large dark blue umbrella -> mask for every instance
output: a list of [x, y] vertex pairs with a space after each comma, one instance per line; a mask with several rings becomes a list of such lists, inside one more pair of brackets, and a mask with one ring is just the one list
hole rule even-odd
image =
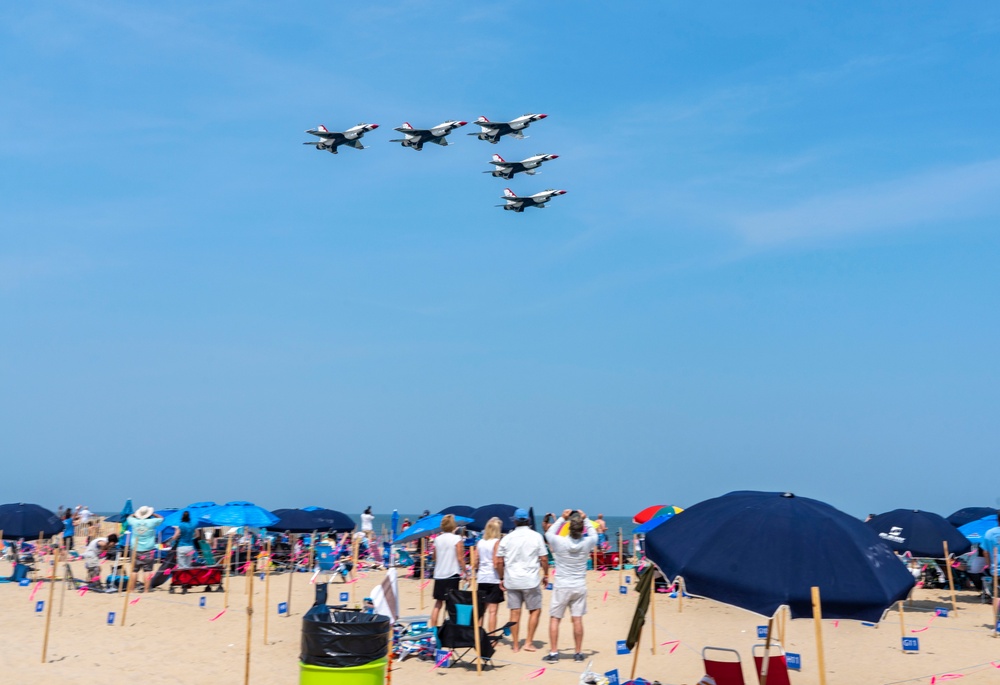
[[[502, 523], [502, 532], [505, 533], [512, 531], [515, 527], [513, 520], [514, 513], [518, 507], [507, 504], [491, 504], [477, 508], [471, 513], [472, 522], [465, 526], [472, 531], [482, 531], [491, 518], [496, 517], [500, 519]], [[529, 518], [531, 522], [531, 529], [535, 528], [533, 508], [529, 509]]]
[[914, 556], [920, 557], [943, 558], [943, 543], [947, 541], [950, 554], [962, 554], [972, 549], [969, 541], [952, 525], [938, 514], [912, 509], [898, 509], [875, 516], [866, 523], [889, 547], [899, 552], [909, 552]]
[[227, 526], [261, 528], [274, 524], [278, 519], [273, 513], [249, 502], [243, 501], [232, 501], [220, 506], [207, 509], [200, 518], [218, 526]]
[[267, 530], [295, 533], [328, 532], [351, 532], [355, 527], [355, 523], [351, 517], [339, 511], [319, 508], [310, 508], [309, 510], [301, 509], [277, 509], [272, 512], [279, 519], [274, 523], [266, 526]]
[[968, 523], [990, 516], [996, 517], [997, 513], [996, 509], [988, 507], [967, 507], [958, 510], [945, 519], [954, 527], [958, 528]]
[[[435, 514], [419, 519], [394, 541], [394, 544], [404, 544], [417, 539], [441, 532], [441, 522], [444, 516], [441, 514]], [[460, 526], [467, 526], [471, 524], [472, 519], [467, 517], [458, 516], [454, 516], [456, 523]]]
[[3, 534], [3, 539], [37, 538], [40, 534], [44, 537], [50, 537], [64, 531], [63, 521], [54, 513], [47, 509], [36, 504], [16, 503], [0, 505], [0, 528]]
[[472, 518], [475, 508], [467, 505], [453, 505], [443, 509], [437, 513], [444, 515], [448, 514], [452, 514], [456, 516], [460, 516]]
[[892, 551], [861, 521], [817, 500], [780, 493], [740, 491], [699, 503], [646, 534], [646, 554], [670, 580], [682, 576], [688, 592], [747, 609], [770, 618], [782, 606], [788, 606], [793, 618], [812, 616], [811, 587], [820, 587], [824, 617], [877, 622], [894, 602], [907, 598], [915, 580]]

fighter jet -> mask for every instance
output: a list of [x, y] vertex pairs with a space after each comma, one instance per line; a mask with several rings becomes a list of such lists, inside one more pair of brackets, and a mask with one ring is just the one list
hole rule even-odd
[[307, 142], [302, 144], [315, 146], [319, 150], [327, 150], [336, 155], [338, 146], [345, 145], [361, 150], [365, 149], [360, 140], [365, 133], [378, 128], [378, 124], [361, 123], [343, 132], [331, 132], [322, 124], [315, 129], [309, 129], [305, 132], [320, 138], [319, 142]]
[[477, 136], [479, 140], [484, 140], [496, 144], [502, 136], [509, 135], [518, 139], [524, 139], [522, 130], [527, 127], [533, 122], [546, 118], [547, 114], [533, 114], [527, 113], [508, 122], [491, 122], [485, 116], [481, 116], [473, 123], [482, 127], [480, 132], [467, 134]]
[[558, 155], [552, 154], [541, 154], [535, 155], [518, 162], [507, 162], [499, 154], [493, 154], [491, 163], [496, 167], [493, 171], [487, 171], [482, 173], [491, 173], [493, 177], [501, 177], [509, 180], [517, 173], [523, 172], [529, 175], [535, 175], [538, 169], [544, 162], [558, 158]]
[[393, 139], [389, 142], [399, 142], [405, 147], [410, 147], [418, 151], [422, 149], [423, 145], [429, 142], [444, 146], [448, 145], [446, 138], [452, 131], [468, 123], [464, 121], [452, 121], [444, 122], [430, 129], [415, 129], [407, 122], [393, 130], [404, 133], [404, 139]]
[[546, 203], [555, 196], [566, 194], [567, 190], [559, 190], [549, 189], [530, 196], [518, 197], [511, 189], [507, 188], [501, 198], [507, 201], [505, 205], [497, 205], [505, 210], [519, 212], [523, 212], [526, 207], [533, 207], [544, 208]]

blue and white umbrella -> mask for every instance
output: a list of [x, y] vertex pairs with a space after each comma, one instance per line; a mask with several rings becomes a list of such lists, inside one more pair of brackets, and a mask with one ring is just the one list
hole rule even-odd
[[[441, 530], [441, 522], [444, 516], [441, 514], [436, 514], [420, 519], [407, 529], [404, 533], [394, 540], [394, 544], [402, 544], [425, 537], [439, 533]], [[456, 523], [461, 526], [471, 523], [473, 519], [468, 517], [458, 516], [454, 516]]]
[[998, 526], [998, 521], [996, 513], [971, 522], [958, 527], [958, 530], [970, 543], [982, 545], [985, 541], [985, 533], [989, 530]]
[[261, 528], [275, 524], [280, 519], [271, 512], [250, 502], [242, 501], [232, 501], [225, 504], [207, 509], [200, 519], [217, 526], [227, 526]]

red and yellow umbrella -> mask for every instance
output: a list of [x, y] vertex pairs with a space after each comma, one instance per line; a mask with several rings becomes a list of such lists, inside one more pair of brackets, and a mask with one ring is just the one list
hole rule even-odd
[[683, 509], [673, 505], [665, 505], [659, 504], [650, 506], [642, 510], [633, 517], [633, 523], [638, 524], [643, 524], [654, 518], [661, 516], [673, 515], [681, 513]]

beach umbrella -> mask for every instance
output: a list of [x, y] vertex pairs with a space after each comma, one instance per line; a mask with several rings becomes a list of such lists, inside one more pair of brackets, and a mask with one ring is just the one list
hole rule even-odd
[[394, 509], [391, 518], [391, 526], [392, 538], [394, 541], [396, 534], [397, 530], [399, 521], [399, 517], [398, 510]]
[[654, 518], [669, 515], [673, 515], [683, 512], [682, 508], [672, 505], [652, 505], [637, 513], [632, 519], [634, 524], [642, 524], [647, 522]]
[[475, 510], [475, 508], [467, 505], [452, 505], [441, 510], [438, 513], [443, 515], [450, 514], [457, 516], [472, 517]]
[[666, 525], [658, 526], [646, 534], [646, 553], [670, 581], [681, 575], [689, 593], [707, 597], [770, 617], [782, 606], [789, 606], [792, 618], [812, 616], [811, 587], [821, 588], [824, 617], [877, 622], [894, 602], [906, 598], [915, 583], [912, 576], [887, 545], [863, 522], [822, 502], [786, 493], [739, 491], [696, 504]]
[[645, 534], [674, 517], [676, 514], [668, 514], [666, 515], [658, 516], [649, 520], [633, 529], [633, 534]]
[[[418, 520], [393, 542], [396, 544], [404, 544], [425, 537], [439, 533], [441, 530], [441, 522], [444, 516], [443, 514], [435, 514]], [[460, 526], [467, 526], [471, 524], [472, 519], [468, 517], [454, 516], [456, 523]]]
[[134, 509], [132, 499], [128, 497], [119, 515], [120, 530], [120, 534], [124, 534], [127, 530], [127, 518], [134, 513]]
[[162, 510], [155, 512], [164, 518], [157, 532], [158, 536], [162, 539], [172, 537], [174, 530], [181, 522], [181, 518], [185, 510], [189, 512], [191, 520], [197, 528], [211, 527], [214, 525], [200, 518], [209, 509], [218, 506], [213, 502], [198, 502], [179, 509]]
[[37, 538], [40, 533], [42, 537], [50, 537], [64, 531], [63, 521], [54, 513], [40, 505], [27, 503], [10, 503], [0, 505], [0, 528], [3, 534], [3, 539]]
[[[505, 504], [492, 504], [479, 507], [473, 511], [471, 517], [474, 520], [466, 526], [469, 530], [477, 531], [482, 531], [491, 518], [496, 517], [500, 519], [502, 523], [502, 532], [507, 533], [514, 529], [513, 515], [517, 508], [513, 505]], [[529, 517], [531, 528], [535, 529], [535, 524], [533, 508], [529, 508]]]
[[282, 532], [298, 533], [325, 532], [349, 532], [353, 530], [356, 524], [348, 515], [334, 510], [318, 508], [307, 509], [277, 509], [272, 512], [278, 519], [275, 523], [265, 526], [268, 530]]
[[943, 544], [947, 542], [949, 553], [962, 554], [970, 550], [971, 545], [959, 531], [938, 514], [912, 509], [897, 509], [874, 517], [866, 523], [891, 548], [899, 552], [908, 552], [915, 557], [944, 558]]
[[998, 526], [998, 520], [996, 512], [980, 519], [967, 523], [959, 527], [958, 530], [970, 543], [982, 546], [985, 542], [985, 533], [991, 529]]
[[985, 507], [967, 507], [958, 510], [946, 518], [949, 523], [957, 528], [971, 522], [976, 521], [984, 517], [991, 516], [996, 520], [997, 511], [995, 508]]
[[227, 526], [260, 528], [271, 525], [279, 519], [274, 514], [267, 510], [245, 501], [232, 501], [225, 504], [207, 509], [200, 518], [218, 526]]

